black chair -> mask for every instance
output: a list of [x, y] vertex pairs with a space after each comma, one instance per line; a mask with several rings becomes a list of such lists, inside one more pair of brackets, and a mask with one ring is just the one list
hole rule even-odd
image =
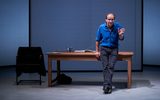
[[16, 80], [17, 86], [20, 82], [25, 81], [36, 81], [34, 80], [18, 80], [18, 77], [23, 73], [38, 73], [40, 75], [40, 79], [38, 80], [40, 83], [41, 86], [41, 75], [46, 76], [46, 71], [44, 62], [44, 58], [43, 53], [41, 47], [19, 47], [18, 50], [16, 60]]

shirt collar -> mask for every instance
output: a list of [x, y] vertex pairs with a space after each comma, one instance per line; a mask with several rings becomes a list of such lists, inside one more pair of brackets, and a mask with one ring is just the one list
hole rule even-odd
[[[105, 28], [108, 29], [109, 29], [106, 23], [105, 24]], [[114, 29], [114, 25], [113, 23], [112, 30]]]

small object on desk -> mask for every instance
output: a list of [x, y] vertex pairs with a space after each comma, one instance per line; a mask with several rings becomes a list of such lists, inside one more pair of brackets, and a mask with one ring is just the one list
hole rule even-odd
[[74, 50], [74, 52], [85, 52], [85, 50]]
[[69, 48], [71, 47], [67, 48], [68, 53], [69, 52], [73, 52], [73, 48]]
[[55, 53], [59, 54], [62, 52], [55, 52], [57, 51], [51, 53], [57, 54]]
[[85, 52], [96, 52], [94, 50], [86, 49]]
[[86, 50], [76, 50], [73, 52], [94, 52], [94, 50], [84, 49]]

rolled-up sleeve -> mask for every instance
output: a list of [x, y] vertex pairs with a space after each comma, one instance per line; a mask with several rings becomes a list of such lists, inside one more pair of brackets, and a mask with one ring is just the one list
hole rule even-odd
[[101, 35], [100, 28], [100, 26], [98, 30], [97, 29], [96, 37], [96, 41], [100, 42], [102, 37]]

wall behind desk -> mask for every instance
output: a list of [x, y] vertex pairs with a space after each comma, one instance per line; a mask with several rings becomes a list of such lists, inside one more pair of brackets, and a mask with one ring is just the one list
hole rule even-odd
[[[124, 41], [120, 42], [120, 51], [130, 51], [134, 52], [133, 61], [133, 70], [142, 70], [141, 61], [141, 48], [142, 22], [142, 0], [30, 0], [31, 18], [31, 24], [30, 22], [31, 27], [30, 31], [31, 37], [31, 46], [41, 46], [43, 50], [44, 54], [48, 52], [57, 50], [62, 51], [60, 50], [65, 50], [69, 47], [72, 47], [74, 49], [90, 49], [95, 50], [95, 35], [98, 28], [101, 23], [104, 23], [105, 14], [109, 12], [114, 12], [117, 16], [115, 21], [118, 21], [126, 28], [125, 39]], [[71, 61], [62, 61], [62, 70], [101, 70], [102, 68], [100, 62], [89, 62], [75, 61], [77, 62]], [[126, 62], [118, 62], [115, 69], [120, 70], [127, 70]], [[47, 68], [47, 55], [45, 55], [46, 68]], [[56, 62], [53, 62], [54, 67]]]
[[29, 40], [29, 31], [28, 33], [29, 27], [28, 28], [29, 24], [29, 10], [28, 12], [29, 6], [29, 0], [0, 0], [0, 66], [13, 65], [17, 64], [16, 63], [16, 57], [17, 51], [19, 46], [28, 46]]
[[159, 31], [160, 15], [159, 11], [160, 9], [160, 1], [158, 0], [144, 0], [144, 17], [143, 21], [144, 27], [144, 33], [143, 38], [144, 36], [143, 42], [144, 46], [143, 44], [143, 64], [148, 65], [153, 65], [160, 66], [160, 52], [159, 54], [160, 48], [159, 44], [160, 40], [160, 29]]

